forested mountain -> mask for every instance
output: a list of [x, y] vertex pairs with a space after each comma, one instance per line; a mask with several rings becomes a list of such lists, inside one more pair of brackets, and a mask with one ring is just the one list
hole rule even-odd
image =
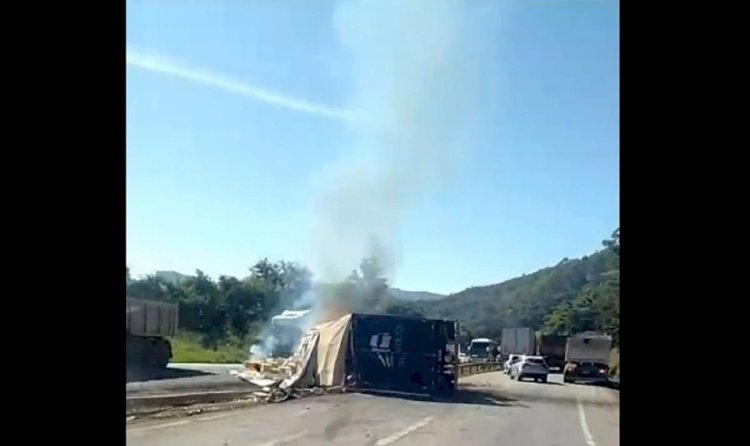
[[[419, 309], [425, 316], [458, 319], [475, 336], [499, 337], [503, 327], [529, 326], [547, 332], [564, 334], [590, 329], [619, 329], [619, 232], [617, 236], [617, 249], [609, 247], [580, 259], [564, 259], [556, 265], [494, 285], [469, 288], [440, 300], [427, 303], [420, 302]], [[617, 319], [616, 328], [610, 319]]]
[[556, 265], [497, 284], [471, 288], [445, 297], [425, 292], [407, 292], [390, 287], [375, 259], [364, 259], [345, 281], [337, 284], [313, 284], [311, 274], [304, 266], [293, 262], [260, 260], [250, 268], [251, 275], [241, 280], [222, 275], [216, 281], [200, 271], [177, 282], [171, 282], [155, 275], [132, 279], [126, 270], [126, 292], [129, 296], [179, 303], [181, 328], [201, 335], [205, 344], [209, 346], [231, 337], [240, 340], [256, 336], [273, 315], [302, 302], [318, 304], [331, 317], [349, 312], [361, 312], [457, 319], [463, 327], [462, 337], [483, 336], [498, 338], [504, 327], [529, 326], [548, 333], [567, 334], [588, 330], [607, 331], [619, 342], [619, 228], [603, 244], [603, 249], [580, 259], [564, 259]]
[[396, 288], [389, 288], [388, 293], [394, 298], [403, 300], [408, 301], [432, 301], [444, 298], [447, 296], [439, 294], [423, 291], [411, 291], [403, 290]]

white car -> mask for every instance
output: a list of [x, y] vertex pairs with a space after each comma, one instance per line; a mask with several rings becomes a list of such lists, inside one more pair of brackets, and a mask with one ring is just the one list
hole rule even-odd
[[503, 370], [505, 374], [509, 374], [510, 372], [511, 367], [521, 359], [521, 355], [513, 354], [511, 354], [506, 362], [504, 363]]
[[520, 360], [511, 366], [509, 376], [513, 379], [520, 381], [526, 378], [532, 378], [536, 381], [540, 381], [546, 384], [548, 375], [549, 369], [543, 357], [539, 356], [527, 356], [523, 355]]

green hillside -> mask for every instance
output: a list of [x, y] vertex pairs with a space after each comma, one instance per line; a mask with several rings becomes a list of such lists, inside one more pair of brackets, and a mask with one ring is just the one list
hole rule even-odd
[[[315, 304], [330, 311], [330, 316], [351, 312], [359, 312], [458, 319], [463, 327], [462, 338], [481, 336], [498, 338], [505, 327], [528, 326], [553, 334], [567, 334], [587, 330], [601, 330], [612, 334], [616, 345], [619, 339], [619, 228], [603, 243], [604, 249], [580, 259], [564, 259], [556, 265], [494, 285], [470, 288], [446, 297], [424, 292], [407, 292], [390, 287], [375, 259], [364, 259], [346, 280], [336, 284], [313, 283], [311, 271], [296, 262], [260, 260], [250, 267], [250, 275], [242, 280], [229, 276], [212, 279], [200, 270], [182, 280], [172, 282], [154, 274], [134, 279], [126, 268], [127, 295], [144, 299], [168, 301], [179, 304], [181, 331], [203, 348], [216, 352], [228, 345], [250, 345], [263, 337], [271, 316], [300, 303]], [[185, 347], [185, 356], [192, 357], [203, 353]]]
[[619, 231], [615, 231], [612, 239], [605, 241], [607, 248], [580, 259], [564, 259], [556, 265], [494, 285], [469, 288], [440, 300], [419, 303], [419, 309], [426, 317], [451, 318], [458, 319], [473, 336], [499, 337], [503, 327], [529, 326], [546, 332], [564, 334], [591, 329], [611, 331], [616, 339], [619, 332]]

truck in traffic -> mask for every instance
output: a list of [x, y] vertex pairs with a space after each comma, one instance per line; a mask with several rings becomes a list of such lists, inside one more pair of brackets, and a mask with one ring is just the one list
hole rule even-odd
[[537, 344], [537, 355], [544, 357], [549, 367], [550, 371], [562, 372], [565, 362], [565, 357], [567, 341], [567, 336], [555, 335], [540, 335]]
[[172, 347], [168, 338], [175, 335], [178, 323], [178, 306], [171, 303], [130, 298], [126, 297], [126, 363], [128, 368], [165, 368], [168, 364], [172, 357]]
[[565, 354], [564, 382], [572, 383], [577, 382], [600, 383], [604, 384], [608, 383], [610, 351], [612, 347], [612, 338], [608, 335], [596, 332], [584, 332], [568, 337]]
[[502, 331], [501, 347], [500, 348], [503, 358], [507, 358], [510, 354], [525, 355], [533, 355], [536, 353], [535, 342], [535, 334], [531, 327], [520, 327], [516, 328], [504, 328]]
[[274, 357], [289, 357], [295, 352], [303, 335], [311, 328], [314, 322], [312, 319], [314, 313], [309, 309], [301, 310], [284, 310], [281, 314], [271, 317], [270, 342], [270, 354]]
[[498, 351], [498, 346], [496, 342], [488, 338], [475, 338], [470, 341], [467, 354], [467, 362], [490, 362], [495, 361]]

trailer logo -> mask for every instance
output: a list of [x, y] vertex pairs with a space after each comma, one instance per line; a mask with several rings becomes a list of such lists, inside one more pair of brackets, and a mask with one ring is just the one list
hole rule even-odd
[[394, 363], [393, 354], [390, 349], [392, 337], [390, 333], [379, 333], [372, 336], [370, 342], [370, 346], [372, 351], [377, 354], [378, 358], [385, 368], [393, 368]]

